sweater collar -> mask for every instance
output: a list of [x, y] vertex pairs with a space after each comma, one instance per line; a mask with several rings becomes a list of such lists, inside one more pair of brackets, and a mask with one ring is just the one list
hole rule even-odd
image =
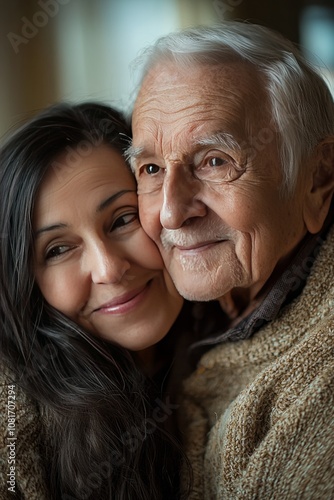
[[192, 344], [190, 348], [197, 351], [197, 348], [208, 348], [217, 344], [228, 341], [234, 342], [249, 338], [265, 324], [275, 319], [281, 309], [288, 304], [301, 293], [311, 270], [312, 266], [325, 239], [329, 228], [331, 224], [327, 223], [320, 232], [315, 235], [307, 234], [304, 239], [298, 251], [288, 265], [285, 270], [268, 291], [265, 297], [257, 308], [235, 326], [231, 328], [226, 327], [221, 329], [214, 334]]

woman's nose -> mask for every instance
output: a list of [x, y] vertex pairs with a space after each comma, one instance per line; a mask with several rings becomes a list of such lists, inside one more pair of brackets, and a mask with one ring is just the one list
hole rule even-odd
[[107, 243], [101, 241], [94, 244], [92, 249], [87, 253], [87, 263], [88, 267], [91, 271], [91, 278], [93, 283], [98, 284], [112, 284], [120, 283], [124, 277], [126, 273], [130, 268], [130, 264], [125, 255], [115, 249], [111, 249], [107, 241]]

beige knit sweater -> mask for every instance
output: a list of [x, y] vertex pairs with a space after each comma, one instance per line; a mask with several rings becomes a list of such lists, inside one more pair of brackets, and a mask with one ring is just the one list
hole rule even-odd
[[218, 345], [203, 356], [199, 363], [197, 371], [186, 380], [184, 386], [182, 425], [187, 451], [194, 470], [194, 487], [190, 500], [226, 499], [231, 500], [267, 500], [334, 499], [334, 249], [334, 229], [330, 230], [327, 240], [323, 245], [313, 267], [302, 294], [281, 312], [275, 320], [261, 329], [251, 339]]

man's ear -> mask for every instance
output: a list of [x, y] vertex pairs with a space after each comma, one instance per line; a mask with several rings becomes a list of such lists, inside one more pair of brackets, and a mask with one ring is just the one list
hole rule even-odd
[[310, 177], [305, 196], [304, 205], [304, 220], [309, 232], [314, 234], [321, 230], [330, 208], [332, 197], [334, 190], [334, 136], [326, 139], [318, 144], [310, 166], [312, 173]]

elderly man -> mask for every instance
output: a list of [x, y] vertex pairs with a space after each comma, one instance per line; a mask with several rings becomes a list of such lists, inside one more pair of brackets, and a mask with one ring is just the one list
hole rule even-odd
[[334, 279], [333, 275], [334, 245], [333, 213], [330, 208], [334, 185], [334, 104], [328, 88], [291, 43], [269, 29], [245, 23], [227, 22], [215, 27], [194, 29], [168, 36], [158, 41], [151, 51], [133, 113], [133, 143], [128, 151], [138, 183], [141, 222], [146, 231], [157, 243], [166, 265], [180, 293], [190, 300], [203, 301], [218, 300], [225, 314], [220, 331], [214, 336], [202, 339], [192, 350], [207, 346], [196, 369], [184, 383], [182, 418], [185, 445], [194, 470], [193, 499], [334, 499]]

